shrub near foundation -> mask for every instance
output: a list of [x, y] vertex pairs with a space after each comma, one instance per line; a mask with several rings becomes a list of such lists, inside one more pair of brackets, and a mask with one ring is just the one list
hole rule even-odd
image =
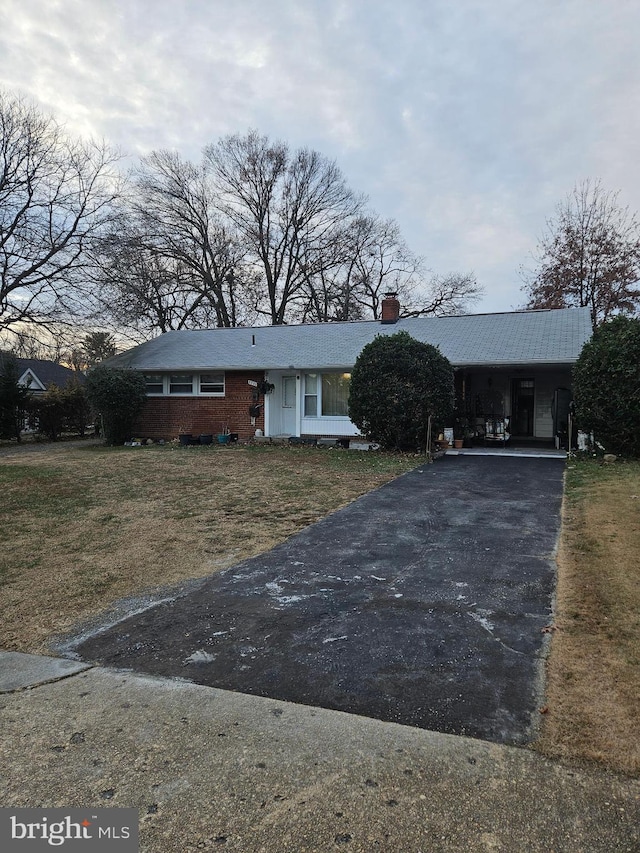
[[619, 316], [599, 327], [590, 341], [586, 343], [573, 371], [574, 396], [579, 427], [587, 432], [593, 432], [597, 441], [602, 443], [608, 452], [636, 457], [640, 457], [640, 319]]
[[122, 444], [131, 437], [134, 424], [146, 401], [146, 395], [144, 377], [139, 373], [133, 370], [109, 368], [100, 364], [89, 372], [86, 385], [88, 399], [101, 420], [106, 444], [113, 445]]
[[367, 439], [377, 442], [387, 449], [412, 450], [424, 448], [429, 415], [435, 432], [442, 427], [453, 411], [454, 395], [453, 367], [435, 346], [414, 340], [406, 331], [388, 336], [380, 335], [364, 347], [354, 366], [350, 384], [349, 417]]

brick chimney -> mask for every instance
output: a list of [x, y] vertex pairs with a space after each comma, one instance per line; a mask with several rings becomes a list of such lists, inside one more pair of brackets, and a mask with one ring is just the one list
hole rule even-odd
[[398, 301], [396, 292], [386, 292], [382, 301], [382, 311], [381, 324], [393, 324], [397, 322], [399, 318], [400, 302]]

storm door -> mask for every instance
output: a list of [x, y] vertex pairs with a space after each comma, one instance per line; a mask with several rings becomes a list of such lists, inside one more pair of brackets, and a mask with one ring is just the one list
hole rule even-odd
[[295, 375], [286, 375], [282, 377], [282, 416], [283, 434], [296, 435], [296, 416], [297, 394], [297, 381]]
[[511, 435], [520, 436], [534, 436], [534, 415], [535, 385], [533, 379], [514, 379], [512, 382], [512, 396]]

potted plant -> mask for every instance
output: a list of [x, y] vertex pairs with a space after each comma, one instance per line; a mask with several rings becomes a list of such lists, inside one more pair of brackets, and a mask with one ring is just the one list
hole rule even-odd
[[192, 426], [183, 424], [179, 426], [178, 433], [178, 438], [181, 446], [186, 446], [191, 444], [192, 438]]
[[440, 433], [435, 441], [436, 449], [440, 451], [446, 450], [449, 446], [449, 441], [445, 437], [443, 433]]
[[469, 418], [466, 412], [462, 410], [456, 409], [454, 416], [454, 447], [458, 449], [462, 448], [465, 440], [469, 438], [471, 427]]
[[476, 422], [475, 416], [470, 412], [467, 417], [467, 422], [463, 431], [464, 446], [469, 447], [473, 447], [473, 440], [476, 436], [476, 432], [475, 428]]
[[275, 385], [263, 379], [258, 382], [257, 389], [258, 393], [264, 395], [271, 394], [275, 389]]

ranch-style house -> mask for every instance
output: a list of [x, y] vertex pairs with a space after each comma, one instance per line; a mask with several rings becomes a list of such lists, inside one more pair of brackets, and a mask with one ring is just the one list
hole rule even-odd
[[592, 332], [589, 308], [535, 310], [442, 317], [400, 318], [398, 299], [391, 293], [384, 299], [382, 320], [293, 325], [172, 331], [111, 358], [106, 364], [140, 371], [145, 377], [148, 399], [136, 428], [141, 437], [170, 440], [185, 432], [194, 435], [232, 433], [244, 441], [256, 435], [318, 438], [355, 439], [359, 431], [347, 416], [350, 372], [361, 350], [376, 336], [405, 331], [416, 339], [437, 346], [455, 368], [457, 406], [466, 413], [466, 429], [479, 441], [490, 439], [557, 442], [565, 430], [571, 394], [571, 369]]

